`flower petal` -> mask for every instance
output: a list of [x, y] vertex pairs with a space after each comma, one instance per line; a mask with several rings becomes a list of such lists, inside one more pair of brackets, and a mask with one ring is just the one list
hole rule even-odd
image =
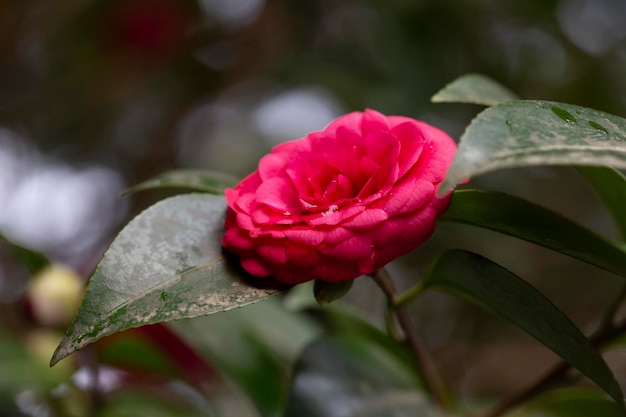
[[400, 142], [400, 150], [398, 158], [398, 165], [399, 169], [398, 178], [402, 178], [417, 161], [421, 154], [422, 149], [425, 143], [424, 135], [415, 122], [406, 122], [392, 128], [392, 130]]
[[361, 135], [365, 137], [372, 132], [379, 131], [389, 131], [390, 128], [386, 117], [380, 113], [374, 110], [366, 109], [363, 115], [361, 122]]
[[435, 191], [435, 187], [430, 181], [418, 180], [413, 177], [408, 177], [395, 187], [392, 193], [390, 193], [385, 205], [385, 211], [391, 215], [415, 211], [424, 205], [433, 198]]
[[344, 227], [354, 229], [362, 229], [369, 228], [381, 223], [388, 219], [388, 215], [386, 211], [379, 209], [370, 209], [365, 210], [361, 213], [357, 215], [350, 220], [342, 224]]
[[309, 246], [315, 247], [322, 243], [326, 235], [324, 232], [317, 230], [309, 228], [303, 228], [299, 229], [293, 228], [285, 230], [285, 236], [289, 239], [293, 241], [303, 243]]
[[356, 261], [371, 256], [372, 251], [373, 251], [370, 237], [364, 234], [360, 235], [355, 234], [350, 238], [343, 241], [336, 245], [323, 248], [321, 253], [340, 259], [350, 261]]
[[272, 275], [270, 269], [256, 257], [254, 255], [246, 253], [242, 255], [240, 261], [243, 268], [249, 273], [254, 276], [262, 278]]
[[298, 195], [292, 186], [291, 182], [285, 178], [278, 177], [280, 178], [272, 178], [265, 181], [260, 185], [256, 191], [255, 196], [258, 203], [267, 205], [275, 209], [282, 211], [295, 211], [299, 209]]

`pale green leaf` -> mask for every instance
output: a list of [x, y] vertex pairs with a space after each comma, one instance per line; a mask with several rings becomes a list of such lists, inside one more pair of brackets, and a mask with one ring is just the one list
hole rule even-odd
[[493, 171], [505, 168], [534, 165], [569, 165], [612, 166], [616, 168], [626, 168], [626, 119], [588, 108], [567, 104], [544, 101], [510, 101], [484, 110], [469, 125], [460, 140], [458, 151], [445, 179], [439, 189], [442, 194], [463, 180]]
[[223, 231], [223, 218], [226, 207], [224, 198], [208, 194], [185, 194], [160, 201], [133, 219], [119, 234], [106, 252], [91, 278], [85, 297], [74, 322], [70, 327], [52, 359], [53, 364], [75, 351], [107, 335], [130, 328], [159, 322], [205, 315], [247, 305], [276, 294], [278, 290], [257, 288], [244, 281], [241, 273], [230, 268], [222, 253], [221, 238]]
[[495, 81], [483, 75], [477, 74], [467, 74], [451, 82], [438, 92], [431, 98], [432, 102], [446, 102], [469, 103], [490, 106], [517, 99], [519, 98], [507, 88]]
[[613, 374], [601, 356], [582, 333], [564, 314], [536, 289], [505, 268], [481, 256], [461, 250], [453, 250], [444, 253], [433, 262], [423, 284], [424, 288], [435, 288], [461, 296], [470, 300], [501, 317], [510, 321], [550, 349], [597, 384], [619, 404], [623, 405], [623, 394]]

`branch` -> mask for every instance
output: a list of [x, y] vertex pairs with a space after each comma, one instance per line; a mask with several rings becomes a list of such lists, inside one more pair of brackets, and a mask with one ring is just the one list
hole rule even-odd
[[433, 360], [416, 331], [413, 321], [407, 311], [402, 307], [396, 306], [397, 300], [401, 297], [394, 285], [390, 275], [383, 267], [370, 275], [385, 295], [387, 299], [390, 310], [394, 313], [403, 332], [405, 337], [405, 341], [416, 361], [422, 373], [422, 378], [426, 387], [431, 394], [434, 402], [443, 409], [450, 409], [450, 400], [443, 380]]
[[[556, 384], [567, 380], [567, 374], [571, 369], [570, 363], [561, 360], [545, 374], [537, 380], [532, 382], [513, 392], [494, 407], [481, 416], [484, 417], [499, 417], [511, 409], [526, 401], [530, 400], [543, 392], [548, 388]], [[589, 338], [592, 345], [597, 349], [609, 344], [626, 332], [626, 319], [617, 325], [605, 326], [601, 327], [596, 333]]]

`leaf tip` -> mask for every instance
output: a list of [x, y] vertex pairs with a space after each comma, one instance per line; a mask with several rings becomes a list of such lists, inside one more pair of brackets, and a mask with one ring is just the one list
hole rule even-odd
[[54, 366], [63, 359], [67, 357], [72, 351], [68, 350], [68, 346], [67, 345], [69, 341], [67, 337], [64, 337], [59, 344], [53, 354], [49, 364], [50, 368]]

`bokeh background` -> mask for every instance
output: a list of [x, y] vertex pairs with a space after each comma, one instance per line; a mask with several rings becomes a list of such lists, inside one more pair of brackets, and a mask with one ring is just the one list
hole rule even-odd
[[[0, 0], [0, 233], [10, 241], [39, 252], [70, 270], [53, 271], [85, 280], [114, 235], [129, 218], [165, 194], [153, 192], [120, 198], [123, 189], [173, 168], [204, 168], [244, 176], [255, 168], [258, 159], [274, 145], [324, 127], [332, 119], [347, 112], [366, 108], [422, 119], [447, 131], [457, 140], [480, 106], [430, 103], [429, 98], [454, 78], [470, 72], [484, 73], [506, 85], [523, 97], [570, 102], [626, 117], [626, 3], [621, 0], [436, 1], [432, 0], [78, 0], [36, 1]], [[525, 336], [467, 304], [444, 295], [429, 294], [416, 304], [413, 312], [422, 333], [458, 393], [468, 398], [498, 395], [537, 375], [555, 358]], [[13, 251], [0, 250], [0, 415], [80, 415], [82, 409], [57, 411], [50, 397], [73, 403], [68, 393], [52, 391], [70, 380], [83, 395], [91, 387], [76, 377], [77, 365], [58, 373], [31, 363], [47, 359], [64, 322], [47, 323], [31, 311], [32, 275]], [[495, 260], [537, 285], [589, 333], [621, 283], [612, 276], [512, 239], [458, 225], [442, 224], [431, 242], [414, 254], [390, 265], [403, 288], [417, 280], [435, 254], [448, 247], [467, 247]], [[612, 222], [590, 189], [571, 168], [539, 168], [502, 171], [472, 180], [469, 186], [500, 190], [520, 195], [557, 210], [610, 237], [617, 237]], [[360, 279], [346, 299], [351, 308], [370, 310], [371, 303], [384, 307], [369, 283]], [[309, 322], [292, 326], [312, 326], [285, 352], [270, 359], [280, 370], [319, 329]], [[609, 355], [621, 382], [626, 380], [626, 369], [620, 369], [622, 352]], [[277, 304], [258, 314], [283, 314]], [[16, 382], [15, 371], [30, 375]], [[249, 319], [239, 318], [242, 327], [250, 327]], [[229, 361], [214, 353], [213, 361]]]

